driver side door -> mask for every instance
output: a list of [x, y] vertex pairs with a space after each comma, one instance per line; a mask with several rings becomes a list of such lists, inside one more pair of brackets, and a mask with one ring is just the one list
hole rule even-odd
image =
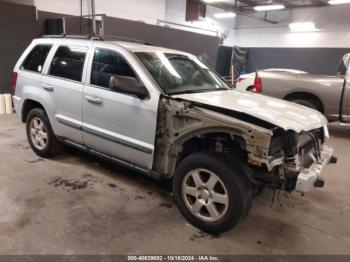
[[90, 71], [90, 79], [84, 87], [83, 98], [83, 134], [84, 144], [88, 147], [98, 152], [108, 156], [116, 158], [146, 169], [152, 169], [155, 138], [159, 95], [150, 92], [149, 98], [141, 99], [135, 96], [114, 91], [110, 87], [111, 78], [114, 76], [135, 77], [141, 86], [143, 83], [136, 70], [121, 52], [102, 48], [95, 48], [91, 58]]

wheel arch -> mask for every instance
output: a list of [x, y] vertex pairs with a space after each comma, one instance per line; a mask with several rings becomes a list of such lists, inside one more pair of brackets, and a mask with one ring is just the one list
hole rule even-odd
[[183, 156], [178, 156], [178, 158], [177, 163], [187, 156], [191, 152], [191, 148], [195, 144], [196, 146], [200, 146], [198, 143], [204, 140], [209, 138], [220, 139], [227, 139], [232, 141], [236, 141], [239, 139], [243, 141], [245, 139], [241, 136], [232, 134], [232, 131], [227, 130], [223, 128], [211, 128], [209, 129], [205, 129], [201, 130], [188, 134], [180, 139], [178, 142], [180, 144], [182, 151], [187, 151], [186, 154], [181, 155]]
[[321, 113], [324, 113], [325, 111], [324, 103], [323, 103], [322, 99], [318, 96], [310, 92], [304, 91], [300, 91], [298, 92], [294, 92], [290, 93], [283, 98], [284, 100], [288, 100], [289, 101], [292, 99], [296, 99], [296, 98], [300, 99], [311, 100], [317, 101], [320, 107]]
[[[192, 154], [200, 152], [206, 153], [210, 153], [218, 155], [221, 155], [225, 158], [229, 159], [233, 159], [239, 163], [240, 163], [240, 168], [244, 170], [243, 166], [242, 157], [248, 154], [246, 150], [243, 147], [246, 142], [243, 137], [232, 134], [229, 130], [218, 130], [215, 132], [203, 132], [200, 136], [196, 135], [192, 135], [182, 142], [181, 147], [181, 152], [178, 153], [176, 161], [174, 168], [174, 171], [181, 161]], [[216, 151], [216, 148], [213, 152], [213, 148], [199, 148], [201, 142], [202, 142], [209, 138], [213, 138], [217, 141], [223, 141], [227, 140], [231, 141], [232, 145], [237, 145], [229, 151], [225, 151], [225, 148], [221, 151]], [[244, 177], [242, 177], [247, 185], [247, 186], [251, 187], [251, 181], [247, 173], [244, 171]]]
[[[231, 141], [231, 143], [235, 143], [242, 145], [236, 149], [241, 151], [239, 153], [246, 153], [243, 148], [246, 142], [245, 134], [240, 130], [230, 130], [224, 127], [211, 127], [209, 128], [204, 128], [187, 133], [177, 138], [169, 143], [169, 146], [166, 147], [167, 152], [160, 154], [158, 152], [158, 157], [156, 157], [155, 162], [156, 166], [155, 168], [167, 177], [171, 178], [175, 172], [176, 168], [181, 161], [193, 153], [202, 151], [203, 152], [210, 152], [209, 143], [215, 140], [221, 140]], [[211, 151], [214, 152], [219, 152], [217, 151]]]
[[21, 120], [23, 123], [26, 122], [26, 119], [30, 111], [35, 108], [38, 108], [42, 109], [46, 114], [46, 111], [43, 105], [39, 102], [32, 99], [26, 99], [23, 103], [23, 105], [21, 115]]

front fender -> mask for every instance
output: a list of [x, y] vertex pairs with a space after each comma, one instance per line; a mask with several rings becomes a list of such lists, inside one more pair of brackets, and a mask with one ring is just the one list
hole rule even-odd
[[156, 141], [156, 149], [154, 161], [154, 169], [158, 172], [170, 176], [174, 173], [178, 157], [182, 150], [184, 143], [195, 137], [216, 133], [222, 133], [227, 134], [233, 139], [238, 137], [244, 141], [244, 150], [252, 154], [262, 157], [267, 157], [269, 149], [271, 138], [273, 134], [271, 130], [251, 124], [235, 118], [197, 106], [187, 107], [186, 102], [170, 100], [167, 100], [161, 104], [159, 113], [158, 126], [159, 130]]

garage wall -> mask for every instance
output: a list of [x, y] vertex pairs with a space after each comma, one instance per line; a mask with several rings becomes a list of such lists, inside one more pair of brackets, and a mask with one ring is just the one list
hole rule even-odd
[[[350, 47], [350, 33], [349, 29], [350, 19], [350, 5], [342, 5], [338, 6], [334, 6], [314, 8], [294, 9], [287, 11], [277, 11], [268, 13], [268, 18], [279, 23], [275, 25], [246, 17], [238, 16], [236, 21], [236, 35], [235, 42], [230, 44], [248, 47], [310, 47], [345, 48]], [[313, 32], [301, 33], [290, 32], [288, 25], [291, 22], [302, 22], [306, 21], [314, 21], [318, 30]]]
[[0, 60], [0, 93], [12, 93], [12, 84], [11, 82], [13, 69], [15, 64], [25, 48], [26, 48], [35, 36], [36, 21], [35, 12], [35, 7], [24, 5], [18, 5], [2, 1], [0, 1], [0, 33], [1, 37]]
[[[242, 16], [238, 16], [236, 20], [235, 34], [232, 42], [229, 42], [229, 46], [236, 45], [249, 48], [249, 52], [247, 64], [247, 72], [253, 72], [257, 69], [272, 68], [293, 68], [307, 71], [311, 73], [332, 75], [336, 73], [340, 60], [345, 53], [350, 52], [350, 33], [349, 29], [350, 19], [350, 5], [344, 5], [342, 6], [336, 6], [312, 8], [286, 10], [282, 11], [269, 12], [267, 18], [279, 22], [276, 25]], [[318, 30], [311, 32], [299, 33], [291, 32], [288, 25], [291, 22], [303, 22], [306, 21], [314, 21]], [[218, 68], [224, 73], [228, 70], [225, 66], [226, 61], [230, 61], [228, 56]], [[263, 19], [264, 13], [257, 14]]]
[[[3, 37], [0, 52], [1, 61], [0, 64], [0, 93], [8, 92], [12, 92], [11, 82], [12, 72], [14, 66], [19, 57], [32, 40], [34, 38], [40, 37], [44, 32], [44, 24], [45, 18], [58, 18], [66, 15], [42, 11], [36, 12], [35, 6], [14, 4], [0, 0], [0, 34], [3, 36], [12, 36], [10, 37]], [[177, 49], [189, 52], [204, 57], [210, 65], [215, 65], [220, 39], [217, 37], [192, 33], [185, 31], [157, 26], [135, 21], [110, 17], [107, 17], [105, 31], [106, 35], [115, 35], [145, 40], [165, 47]], [[67, 28], [68, 33], [75, 34], [79, 33], [80, 18], [70, 20]]]
[[[214, 19], [214, 14], [224, 11], [221, 9], [210, 6], [207, 6], [206, 15], [206, 19], [202, 21], [195, 21], [189, 22], [185, 21], [186, 5], [186, 0], [166, 0], [166, 20], [170, 23], [166, 24], [172, 28], [175, 28], [208, 35], [218, 36], [222, 38], [225, 44], [233, 42], [234, 34], [233, 30], [235, 26], [235, 18], [221, 19]], [[171, 24], [176, 23], [177, 25]]]
[[276, 68], [285, 68], [302, 70], [314, 74], [334, 75], [336, 74], [342, 58], [344, 54], [350, 52], [350, 48], [249, 48], [249, 52], [247, 64], [247, 72], [253, 72], [257, 69]]
[[105, 35], [114, 35], [144, 40], [157, 45], [192, 53], [193, 54], [202, 56], [210, 65], [215, 66], [219, 45], [221, 42], [218, 37], [205, 35], [169, 28], [151, 25], [139, 22], [109, 17], [107, 17], [105, 21]]
[[[156, 24], [158, 19], [165, 19], [165, 8], [166, 0], [112, 0], [98, 0], [96, 3], [96, 14], [105, 14], [109, 16], [139, 21], [143, 21], [152, 24]], [[61, 0], [57, 1], [49, 0], [34, 0], [37, 9], [42, 11], [60, 13], [78, 16], [80, 15], [80, 0]], [[91, 14], [90, 0], [83, 0], [83, 14]]]

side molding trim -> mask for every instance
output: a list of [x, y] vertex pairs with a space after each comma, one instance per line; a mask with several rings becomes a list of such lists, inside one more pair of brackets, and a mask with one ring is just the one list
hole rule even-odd
[[134, 149], [140, 151], [144, 153], [151, 154], [153, 153], [153, 150], [147, 147], [134, 143], [125, 140], [96, 130], [85, 126], [84, 127], [82, 123], [77, 123], [77, 122], [60, 115], [56, 115], [55, 117], [59, 123], [67, 126], [77, 130], [83, 131], [87, 133], [98, 137], [118, 144]]
[[82, 130], [85, 132], [90, 134], [101, 138], [118, 144], [137, 150], [143, 152], [143, 153], [152, 154], [153, 150], [150, 149], [146, 147], [121, 139], [114, 136], [109, 135], [95, 130], [87, 127], [83, 126]]
[[69, 146], [70, 146], [74, 147], [83, 151], [97, 156], [106, 160], [133, 170], [144, 175], [151, 177], [155, 179], [159, 179], [161, 178], [160, 174], [152, 170], [138, 166], [121, 159], [111, 156], [95, 150], [89, 148], [64, 138], [61, 138], [60, 141], [61, 141]]
[[69, 120], [60, 115], [57, 115], [55, 116], [57, 121], [61, 124], [65, 125], [78, 130], [82, 130], [82, 124], [79, 124]]

